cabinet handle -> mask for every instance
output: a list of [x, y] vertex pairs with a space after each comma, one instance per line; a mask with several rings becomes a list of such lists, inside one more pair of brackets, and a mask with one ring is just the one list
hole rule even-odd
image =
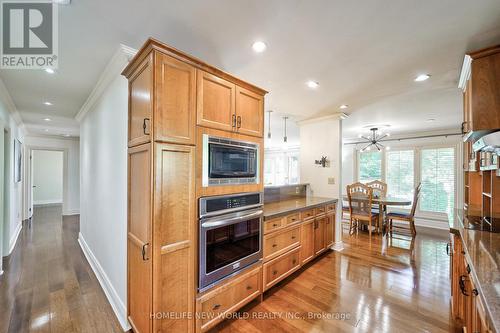
[[470, 295], [466, 293], [465, 288], [465, 283], [466, 277], [465, 275], [461, 275], [459, 279], [459, 285], [461, 292], [464, 296], [468, 296]]
[[146, 257], [146, 247], [149, 246], [149, 243], [145, 243], [142, 247], [142, 257], [143, 261], [146, 261], [150, 259]]
[[273, 248], [277, 246], [277, 244], [273, 244], [272, 246]]
[[295, 260], [297, 259], [293, 259], [292, 262], [293, 265], [295, 265], [297, 261]]
[[146, 135], [150, 135], [150, 133], [151, 132], [147, 131], [148, 126], [147, 123], [148, 122], [149, 124], [150, 120], [149, 118], [144, 118], [143, 121], [143, 133]]
[[275, 270], [273, 271], [273, 275], [275, 275], [279, 272], [276, 270]]
[[247, 285], [246, 290], [251, 290], [252, 288], [252, 286], [248, 286]]
[[216, 309], [220, 308], [221, 305], [219, 304], [215, 304], [212, 309], [213, 310], [218, 310]]
[[274, 222], [273, 227], [277, 227], [279, 225], [275, 223]]
[[474, 296], [478, 296], [478, 292], [477, 289], [473, 288], [475, 289], [471, 289], [473, 290], [471, 291]]
[[236, 127], [236, 116], [234, 113], [232, 116], [232, 127]]
[[462, 122], [461, 127], [461, 132], [462, 134], [466, 134], [465, 129], [466, 122], [464, 122], [466, 121]]
[[238, 116], [237, 119], [237, 127], [238, 129], [242, 127], [241, 126], [242, 121], [241, 116]]
[[470, 274], [471, 270], [469, 263], [466, 268], [467, 273]]
[[294, 236], [292, 236], [291, 239], [293, 240], [297, 237]]

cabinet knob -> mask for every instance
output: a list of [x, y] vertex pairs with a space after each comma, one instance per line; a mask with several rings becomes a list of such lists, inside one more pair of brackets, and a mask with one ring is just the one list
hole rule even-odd
[[291, 239], [293, 240], [297, 237], [294, 236], [292, 236]]
[[246, 290], [251, 290], [252, 288], [252, 286], [248, 286], [247, 285]]
[[273, 271], [273, 275], [275, 275], [279, 272], [276, 270], [275, 270]]
[[296, 259], [293, 259], [292, 262], [293, 265], [296, 264], [297, 260], [296, 262]]
[[273, 248], [278, 246], [276, 245], [278, 244], [273, 244], [272, 246]]
[[219, 304], [215, 304], [212, 309], [213, 310], [218, 310], [216, 309], [220, 308], [221, 305]]
[[274, 222], [273, 227], [277, 227], [279, 225], [275, 223]]
[[478, 296], [478, 292], [477, 289], [474, 288], [472, 291], [472, 293], [474, 296]]

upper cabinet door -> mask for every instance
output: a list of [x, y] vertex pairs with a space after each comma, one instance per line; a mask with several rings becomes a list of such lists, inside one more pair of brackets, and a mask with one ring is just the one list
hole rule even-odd
[[487, 56], [481, 57], [472, 61], [470, 85], [466, 89], [470, 89], [469, 102], [470, 112], [469, 114], [471, 125], [470, 129], [474, 131], [479, 130], [486, 130], [500, 128], [500, 52]]
[[185, 144], [195, 144], [195, 125], [196, 91], [196, 69], [190, 65], [159, 52], [155, 52], [155, 116], [154, 129], [155, 140], [165, 142], [171, 142]]
[[129, 102], [129, 113], [128, 144], [130, 147], [145, 143], [150, 141], [151, 127], [152, 93], [152, 87], [153, 83], [152, 78], [152, 57], [150, 56], [139, 66], [133, 75], [129, 78], [129, 89], [130, 93]]
[[232, 131], [235, 127], [236, 123], [235, 106], [235, 84], [198, 69], [197, 76], [197, 124], [203, 126], [211, 128]]
[[236, 126], [239, 133], [260, 137], [263, 137], [264, 103], [264, 97], [251, 91], [240, 87], [236, 87], [236, 113], [237, 119]]

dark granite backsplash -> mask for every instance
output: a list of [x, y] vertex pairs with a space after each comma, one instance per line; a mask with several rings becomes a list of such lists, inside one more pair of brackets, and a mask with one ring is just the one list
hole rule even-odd
[[268, 186], [264, 187], [264, 203], [269, 203], [286, 200], [303, 197], [306, 197], [309, 184], [295, 184], [291, 185], [273, 186]]

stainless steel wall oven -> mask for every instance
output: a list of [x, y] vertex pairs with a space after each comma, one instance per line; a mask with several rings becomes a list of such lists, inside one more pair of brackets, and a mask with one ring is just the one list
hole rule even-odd
[[262, 208], [263, 200], [261, 192], [248, 193], [200, 198], [199, 245], [199, 291], [208, 289], [220, 280], [235, 274], [240, 270], [262, 259], [262, 228], [263, 212]]

